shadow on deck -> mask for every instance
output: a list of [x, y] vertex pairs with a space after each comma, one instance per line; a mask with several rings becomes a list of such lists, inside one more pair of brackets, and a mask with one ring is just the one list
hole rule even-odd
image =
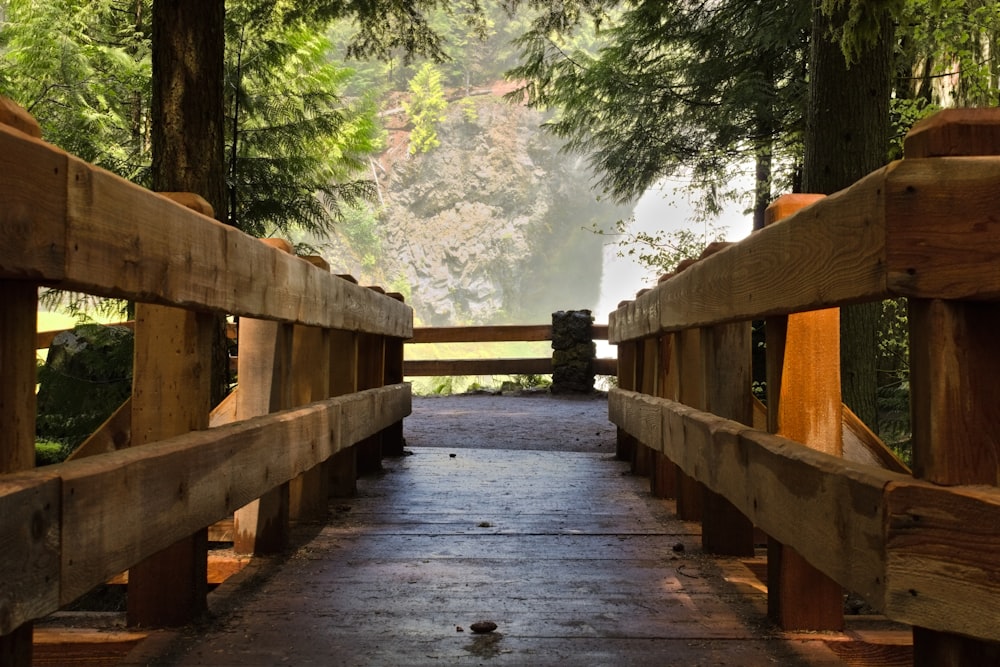
[[[298, 526], [296, 547], [280, 558], [259, 559], [213, 594], [213, 615], [204, 626], [176, 633], [155, 633], [119, 664], [164, 666], [313, 664], [332, 665], [910, 665], [909, 632], [875, 617], [853, 617], [845, 634], [781, 633], [766, 620], [766, 594], [759, 577], [763, 561], [708, 557], [701, 553], [698, 525], [677, 520], [672, 502], [652, 498], [646, 481], [629, 474], [628, 465], [614, 459], [614, 427], [608, 423], [605, 400], [482, 396], [414, 400], [414, 415], [407, 420], [408, 456], [385, 461], [382, 473], [359, 481], [359, 496], [332, 503], [328, 524]], [[470, 626], [481, 619], [496, 622], [496, 632], [474, 635]]]

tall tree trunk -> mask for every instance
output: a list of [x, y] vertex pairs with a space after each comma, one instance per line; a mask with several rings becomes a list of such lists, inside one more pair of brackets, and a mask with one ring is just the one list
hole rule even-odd
[[[226, 222], [226, 203], [224, 144], [224, 73], [225, 17], [223, 0], [154, 0], [152, 15], [152, 97], [151, 104], [152, 190], [190, 192], [204, 197], [213, 208], [216, 219]], [[213, 359], [213, 406], [221, 401], [228, 389], [228, 357], [226, 347], [224, 321], [220, 321], [218, 338]]]
[[[894, 29], [887, 10], [882, 12], [879, 39], [864, 46], [854, 61], [848, 65], [840, 45], [829, 38], [831, 25], [841, 25], [845, 17], [841, 12], [829, 18], [817, 6], [814, 10], [810, 63], [809, 103], [807, 113], [802, 187], [804, 192], [830, 194], [846, 187], [886, 163], [889, 138], [889, 104], [891, 89], [891, 63]], [[877, 433], [876, 370], [879, 303], [847, 307], [841, 310], [842, 356], [842, 389], [845, 403]]]

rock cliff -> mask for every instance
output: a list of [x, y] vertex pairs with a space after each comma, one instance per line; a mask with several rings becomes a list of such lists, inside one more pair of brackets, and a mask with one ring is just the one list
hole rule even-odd
[[[381, 157], [377, 170], [384, 206], [376, 232], [380, 248], [377, 257], [360, 258], [356, 250], [351, 270], [361, 274], [362, 282], [379, 282], [407, 294], [419, 323], [429, 325], [548, 322], [552, 311], [594, 308], [599, 294], [604, 238], [588, 230], [595, 223], [605, 228], [631, 211], [600, 201], [591, 189], [592, 177], [581, 157], [559, 153], [560, 142], [541, 130], [542, 114], [491, 95], [470, 96], [449, 105], [446, 119], [438, 128], [440, 147], [413, 156], [407, 153], [407, 120], [401, 114], [391, 118], [389, 149]], [[341, 259], [352, 256], [342, 248]]]

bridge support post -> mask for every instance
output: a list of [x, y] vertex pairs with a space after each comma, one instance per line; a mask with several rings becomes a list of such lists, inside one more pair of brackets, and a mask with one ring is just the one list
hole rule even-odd
[[[385, 371], [385, 336], [369, 334], [359, 334], [358, 341], [358, 391], [380, 387], [384, 385]], [[355, 446], [357, 451], [357, 471], [360, 476], [381, 470], [382, 448], [382, 431], [367, 438]]]
[[[239, 335], [240, 347], [238, 361], [239, 384], [237, 413], [242, 420], [291, 407], [292, 399], [291, 381], [293, 326], [273, 321], [241, 318]], [[289, 482], [284, 482], [236, 512], [234, 519], [234, 552], [241, 554], [268, 554], [278, 552], [287, 545], [289, 537]], [[282, 241], [268, 239], [263, 242], [290, 252], [291, 246]]]
[[[358, 333], [341, 330], [332, 330], [329, 337], [330, 351], [330, 396], [338, 396], [353, 393], [358, 389]], [[338, 442], [340, 449], [330, 460], [329, 471], [329, 497], [350, 497], [356, 494], [357, 480], [356, 447], [352, 446], [347, 447]]]
[[[676, 400], [689, 406], [699, 409], [705, 409], [705, 388], [702, 365], [701, 329], [689, 329], [674, 334], [674, 354], [673, 361], [677, 386]], [[704, 486], [677, 467], [677, 516], [683, 520], [692, 521], [701, 521], [704, 515], [702, 502], [704, 493]]]
[[[387, 337], [384, 340], [384, 370], [383, 385], [391, 385], [403, 382], [404, 343], [403, 339]], [[403, 421], [401, 420], [383, 429], [381, 436], [381, 456], [403, 456], [404, 446]], [[403, 294], [389, 292], [388, 296], [404, 303]]]
[[[0, 366], [3, 370], [3, 377], [0, 383], [0, 430], [4, 435], [0, 445], [0, 473], [8, 473], [33, 468], [35, 459], [35, 426], [36, 408], [35, 399], [36, 365], [34, 344], [37, 314], [37, 286], [33, 283], [17, 281], [0, 281], [0, 290], [5, 296], [0, 302]], [[33, 654], [33, 623], [29, 621], [8, 634], [0, 636], [0, 664], [15, 667], [31, 667]]]
[[[215, 321], [212, 315], [156, 305], [136, 303], [133, 384], [131, 407], [131, 446], [137, 446], [208, 427], [212, 396], [211, 377]], [[204, 528], [137, 564], [129, 570], [127, 602], [127, 624], [150, 627], [179, 626], [191, 621], [206, 608], [208, 529]], [[168, 197], [190, 208], [212, 215], [212, 208], [203, 198], [187, 193], [163, 193]]]
[[[702, 329], [701, 347], [704, 359], [705, 411], [752, 426], [753, 413], [751, 359], [751, 326], [749, 322], [723, 325]], [[754, 556], [754, 524], [726, 498], [703, 487], [702, 545], [705, 552], [736, 556]]]
[[[131, 446], [139, 446], [191, 431], [207, 428], [211, 401], [210, 375], [214, 321], [211, 315], [141, 303], [136, 305], [135, 344], [135, 360], [133, 376]], [[170, 627], [187, 624], [205, 609], [207, 592], [207, 529], [203, 529], [143, 561], [129, 569], [127, 612], [129, 626]]]
[[[636, 379], [637, 349], [638, 343], [631, 341], [618, 343], [617, 349], [618, 357], [618, 383], [620, 388], [630, 390], [637, 390]], [[636, 445], [636, 440], [620, 427], [617, 429], [616, 446], [616, 459], [624, 461], [631, 461]], [[628, 302], [621, 302], [620, 307]]]
[[[913, 465], [914, 476], [942, 485], [977, 484], [996, 486], [1000, 481], [1000, 422], [998, 418], [1000, 358], [996, 353], [996, 333], [1000, 328], [1000, 308], [996, 304], [920, 299], [909, 299]], [[944, 110], [914, 129], [905, 140], [905, 158], [998, 154], [993, 110], [977, 109]], [[914, 667], [1000, 664], [1000, 643], [972, 639], [958, 635], [913, 627]]]
[[[677, 495], [678, 470], [677, 465], [660, 451], [654, 451], [650, 477], [650, 490], [653, 497], [676, 499]], [[674, 343], [674, 334], [663, 334], [657, 340], [658, 360], [656, 396], [663, 398], [675, 398], [677, 394], [677, 377], [671, 365]]]
[[[330, 330], [298, 325], [293, 328], [292, 355], [292, 404], [297, 406], [328, 398], [330, 394]], [[289, 490], [289, 519], [321, 519], [326, 516], [328, 507], [330, 464], [328, 459], [290, 481]], [[324, 270], [329, 271], [329, 264], [320, 257], [302, 257], [307, 261]]]
[[[842, 402], [840, 386], [840, 355], [839, 308], [766, 319], [768, 411], [768, 430], [834, 456], [842, 455]], [[784, 629], [809, 630], [841, 630], [843, 626], [843, 591], [840, 585], [812, 566], [795, 550], [771, 538], [768, 549], [768, 613]], [[787, 195], [775, 201], [767, 210], [767, 223], [771, 224], [822, 198], [822, 195]]]

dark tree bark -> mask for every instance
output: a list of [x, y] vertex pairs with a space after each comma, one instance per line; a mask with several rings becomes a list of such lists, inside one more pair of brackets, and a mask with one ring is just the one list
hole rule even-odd
[[[890, 130], [889, 107], [892, 79], [893, 24], [887, 11], [883, 12], [879, 39], [864, 46], [854, 61], [848, 65], [840, 45], [829, 37], [830, 26], [842, 23], [843, 15], [826, 16], [817, 8], [814, 12], [810, 61], [810, 82], [805, 141], [802, 188], [804, 192], [830, 194], [846, 187], [886, 163]], [[845, 403], [877, 433], [876, 374], [879, 304], [875, 303], [841, 308], [842, 389]]]

